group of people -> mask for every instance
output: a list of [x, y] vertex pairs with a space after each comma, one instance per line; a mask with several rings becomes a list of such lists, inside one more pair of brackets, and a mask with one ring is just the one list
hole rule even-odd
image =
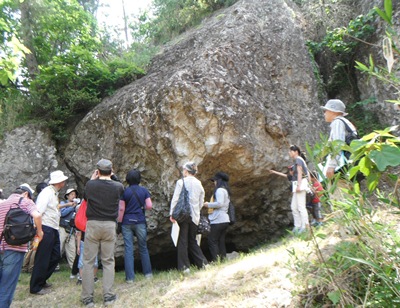
[[[313, 217], [312, 223], [317, 226], [321, 225], [323, 220], [321, 209], [320, 197], [321, 197], [323, 188], [321, 184], [318, 180], [318, 173], [309, 171], [304, 154], [299, 147], [292, 144], [289, 148], [289, 155], [293, 160], [294, 164], [288, 168], [290, 173], [286, 174], [273, 170], [269, 170], [273, 173], [287, 177], [292, 183], [292, 196], [291, 207], [294, 223], [293, 233], [297, 234], [305, 232], [310, 229], [309, 217], [306, 204], [306, 195], [308, 190], [314, 192], [314, 197], [311, 201], [311, 213]], [[344, 143], [348, 134], [356, 133], [356, 127], [346, 118], [345, 105], [341, 100], [335, 99], [330, 99], [325, 105], [321, 107], [324, 111], [325, 122], [331, 123], [328, 141], [332, 142], [338, 140]], [[343, 166], [346, 163], [343, 151], [339, 153], [332, 153], [328, 155], [326, 164], [322, 171], [327, 179], [331, 179]], [[349, 132], [346, 128], [346, 125], [350, 130]]]
[[[85, 187], [83, 198], [87, 203], [86, 213], [87, 221], [85, 230], [79, 230], [73, 234], [59, 229], [60, 217], [70, 211], [75, 211], [81, 201], [76, 199], [78, 193], [76, 189], [67, 190], [64, 202], [59, 202], [59, 193], [65, 187], [68, 177], [60, 170], [52, 172], [48, 184], [39, 192], [35, 203], [33, 199], [34, 190], [26, 183], [19, 186], [8, 199], [0, 203], [0, 232], [3, 231], [5, 217], [10, 207], [18, 205], [33, 217], [36, 227], [39, 244], [37, 248], [30, 283], [30, 293], [37, 295], [48, 294], [51, 287], [48, 280], [58, 266], [64, 245], [70, 268], [78, 260], [82, 285], [81, 299], [83, 304], [89, 307], [94, 306], [94, 285], [99, 255], [103, 270], [103, 297], [105, 306], [111, 304], [117, 299], [113, 288], [115, 271], [114, 250], [117, 233], [122, 232], [125, 246], [125, 271], [127, 284], [135, 280], [134, 265], [134, 237], [137, 238], [144, 276], [150, 279], [153, 274], [147, 244], [147, 229], [145, 211], [153, 208], [149, 191], [140, 185], [141, 175], [138, 170], [130, 170], [125, 178], [129, 186], [125, 188], [113, 174], [112, 162], [106, 159], [101, 159]], [[195, 176], [198, 170], [195, 162], [186, 162], [182, 169], [182, 178], [177, 181], [170, 207], [170, 221], [177, 224], [172, 214], [184, 186], [188, 191], [191, 215], [187, 220], [179, 223], [179, 234], [177, 244], [177, 268], [185, 273], [190, 273], [190, 255], [195, 265], [200, 268], [205, 267], [208, 263], [196, 239], [201, 209], [206, 208], [211, 226], [211, 231], [208, 236], [208, 244], [212, 262], [226, 257], [225, 237], [229, 222], [228, 210], [231, 196], [229, 185], [229, 176], [223, 172], [218, 172], [210, 179], [215, 185], [211, 200], [205, 203], [205, 192], [201, 182]], [[301, 233], [309, 228], [309, 221], [305, 203], [307, 182], [312, 179], [315, 187], [319, 186], [316, 176], [311, 177], [300, 148], [294, 145], [289, 148], [289, 155], [295, 161], [289, 176], [293, 186], [291, 207], [294, 219], [294, 232]], [[28, 244], [13, 246], [1, 240], [0, 249], [0, 307], [10, 307], [25, 255], [28, 250]], [[326, 121], [331, 123], [330, 141], [337, 140], [345, 141], [347, 132], [345, 123], [355, 131], [355, 127], [345, 117], [345, 106], [341, 100], [329, 100], [324, 107]], [[333, 177], [341, 158], [332, 154], [329, 158], [325, 174], [327, 178]], [[323, 221], [318, 207], [313, 214], [317, 222]]]

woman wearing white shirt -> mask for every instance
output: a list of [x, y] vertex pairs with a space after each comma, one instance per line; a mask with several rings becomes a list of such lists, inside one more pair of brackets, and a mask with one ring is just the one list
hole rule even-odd
[[200, 181], [194, 176], [197, 172], [197, 165], [193, 162], [188, 162], [183, 165], [183, 178], [177, 181], [173, 197], [171, 202], [170, 215], [170, 220], [172, 223], [176, 223], [172, 216], [173, 211], [177, 203], [184, 183], [189, 195], [189, 201], [191, 209], [191, 217], [187, 220], [178, 224], [180, 228], [177, 246], [178, 257], [177, 260], [178, 270], [182, 270], [185, 274], [190, 272], [190, 263], [188, 254], [190, 253], [195, 265], [200, 268], [208, 264], [208, 263], [196, 241], [197, 228], [200, 218], [200, 211], [203, 206], [204, 200], [204, 189]]
[[211, 231], [208, 236], [208, 243], [212, 261], [216, 261], [218, 258], [222, 259], [226, 257], [226, 252], [225, 241], [226, 231], [229, 225], [229, 220], [228, 211], [230, 200], [230, 189], [228, 184], [229, 176], [223, 172], [217, 172], [211, 180], [214, 182], [215, 186], [213, 197], [214, 202], [205, 202], [204, 206], [209, 208], [209, 218], [211, 226]]

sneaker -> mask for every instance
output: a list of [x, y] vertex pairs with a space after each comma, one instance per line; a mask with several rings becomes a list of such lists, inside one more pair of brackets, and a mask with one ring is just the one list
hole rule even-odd
[[58, 263], [54, 271], [57, 272], [61, 271], [60, 270], [60, 266]]
[[116, 295], [109, 295], [111, 296], [106, 296], [104, 299], [104, 305], [107, 306], [111, 305], [116, 301], [117, 297]]
[[149, 279], [149, 280], [153, 278], [153, 276], [151, 272], [150, 274], [146, 274], [144, 277], [147, 279]]
[[129, 284], [133, 284], [134, 282], [134, 280], [126, 280], [126, 283]]
[[94, 307], [94, 305], [93, 298], [86, 298], [82, 300], [83, 305], [85, 305], [87, 307]]
[[80, 278], [78, 278], [76, 283], [77, 285], [81, 285], [82, 283], [82, 279]]
[[51, 288], [52, 286], [52, 284], [46, 282], [43, 286], [43, 289]]
[[41, 289], [39, 292], [33, 293], [31, 291], [31, 294], [36, 295], [45, 295], [50, 293], [51, 291], [47, 289], [43, 289], [45, 288]]
[[317, 220], [313, 219], [312, 218], [311, 224], [312, 226], [316, 226], [318, 224]]
[[74, 279], [78, 276], [72, 274], [70, 275], [70, 279]]
[[307, 230], [304, 228], [299, 228], [297, 232], [297, 234], [300, 234], [305, 232]]
[[187, 269], [183, 270], [183, 273], [187, 275], [190, 274], [190, 269], [189, 268], [185, 268]]
[[319, 227], [323, 226], [323, 222], [317, 222], [315, 226], [315, 227]]
[[97, 283], [99, 281], [98, 277], [94, 277], [94, 283]]

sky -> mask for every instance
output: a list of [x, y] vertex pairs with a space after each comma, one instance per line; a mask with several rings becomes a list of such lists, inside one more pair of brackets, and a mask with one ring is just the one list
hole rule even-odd
[[129, 16], [133, 14], [138, 14], [142, 8], [142, 10], [146, 8], [151, 4], [152, 0], [100, 0], [101, 5], [107, 6], [109, 7], [105, 7], [99, 8], [98, 13], [98, 18], [101, 23], [104, 22], [111, 25], [115, 25], [123, 27], [123, 8], [122, 3], [124, 3], [126, 16]]
[[130, 38], [125, 39], [124, 25], [123, 14], [123, 4], [125, 8], [125, 13], [128, 18], [132, 16], [139, 14], [142, 9], [142, 11], [148, 8], [151, 4], [152, 0], [100, 0], [100, 7], [97, 13], [97, 20], [101, 26], [104, 22], [107, 27], [112, 27], [118, 29], [118, 34], [116, 34], [118, 38], [122, 38], [125, 42], [126, 46], [130, 46], [129, 45]]

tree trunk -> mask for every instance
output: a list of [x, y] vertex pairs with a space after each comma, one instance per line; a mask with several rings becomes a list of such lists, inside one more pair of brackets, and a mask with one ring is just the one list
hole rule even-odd
[[32, 21], [32, 14], [31, 10], [32, 4], [32, 0], [25, 0], [20, 2], [21, 20], [21, 36], [23, 44], [30, 50], [30, 53], [26, 54], [25, 57], [29, 75], [33, 80], [40, 73], [39, 68], [36, 56], [36, 53], [33, 42], [33, 35], [31, 29], [33, 28]]

